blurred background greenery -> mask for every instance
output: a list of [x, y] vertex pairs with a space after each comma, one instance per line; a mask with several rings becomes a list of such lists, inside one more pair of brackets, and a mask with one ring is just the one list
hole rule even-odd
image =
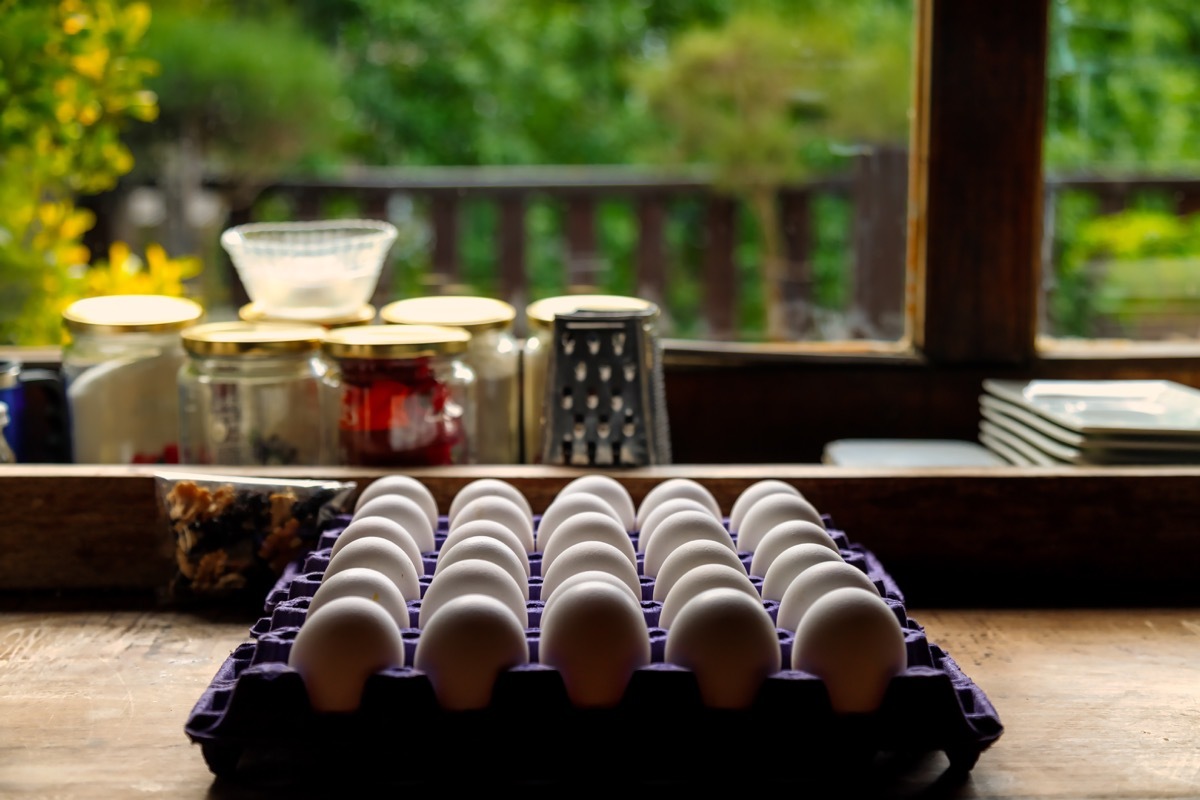
[[[774, 192], [788, 183], [850, 172], [855, 155], [883, 145], [906, 147], [910, 114], [914, 8], [912, 0], [461, 0], [447, 4], [409, 0], [0, 0], [0, 342], [57, 343], [61, 309], [78, 295], [141, 290], [196, 294], [210, 307], [229, 301], [218, 235], [229, 209], [205, 205], [204, 180], [215, 174], [234, 180], [247, 197], [278, 176], [334, 177], [361, 167], [576, 165], [647, 165], [663, 169], [705, 166], [717, 187], [742, 198], [737, 226], [738, 334], [749, 339], [771, 336], [778, 323], [768, 312], [782, 249]], [[1200, 21], [1187, 0], [1053, 0], [1045, 157], [1048, 176], [1194, 175], [1200, 158]], [[1106, 208], [1089, 192], [1066, 187], [1048, 194], [1045, 331], [1060, 336], [1128, 335], [1160, 294], [1164, 305], [1193, 291], [1197, 237], [1168, 192], [1150, 189], [1119, 209]], [[843, 196], [821, 195], [812, 206], [812, 300], [834, 320], [849, 312], [854, 208]], [[701, 206], [686, 201], [671, 207], [667, 296], [675, 336], [703, 333]], [[527, 211], [527, 272], [533, 298], [564, 291], [561, 206], [539, 199]], [[628, 204], [604, 202], [598, 206], [597, 238], [605, 259], [599, 289], [635, 294], [636, 221]], [[402, 230], [389, 267], [397, 296], [427, 289], [431, 233], [416, 203], [389, 209]], [[470, 290], [488, 293], [494, 286], [496, 209], [486, 202], [463, 203], [462, 279]], [[155, 196], [123, 247], [87, 252], [88, 229], [114, 196], [135, 202], [137, 187], [154, 187]], [[287, 219], [296, 209], [265, 198], [255, 217]], [[331, 194], [321, 213], [345, 217], [362, 211]], [[833, 324], [813, 334], [835, 339], [847, 326]], [[1176, 288], [1147, 293], [1146, 282]]]

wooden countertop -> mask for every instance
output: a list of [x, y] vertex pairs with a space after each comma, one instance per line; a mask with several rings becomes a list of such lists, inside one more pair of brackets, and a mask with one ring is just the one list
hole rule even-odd
[[[915, 610], [909, 614], [925, 626], [931, 641], [942, 645], [992, 700], [1006, 729], [1001, 739], [985, 753], [963, 784], [938, 780], [946, 761], [939, 753], [894, 775], [880, 776], [876, 796], [990, 797], [995, 798], [1200, 797], [1200, 610]], [[0, 605], [0, 796], [117, 797], [160, 795], [181, 798], [258, 796], [257, 792], [216, 782], [182, 729], [189, 712], [229, 652], [247, 637], [248, 619], [200, 617], [176, 612], [97, 608], [59, 602], [57, 609], [10, 597]]]

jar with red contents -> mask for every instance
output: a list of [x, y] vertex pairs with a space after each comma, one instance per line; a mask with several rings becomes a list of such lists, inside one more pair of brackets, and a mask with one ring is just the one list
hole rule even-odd
[[365, 325], [330, 330], [322, 346], [333, 365], [326, 379], [328, 388], [336, 394], [338, 455], [341, 464], [379, 467], [448, 465], [474, 463], [475, 401], [475, 375], [462, 359], [471, 335], [460, 328], [422, 325]]

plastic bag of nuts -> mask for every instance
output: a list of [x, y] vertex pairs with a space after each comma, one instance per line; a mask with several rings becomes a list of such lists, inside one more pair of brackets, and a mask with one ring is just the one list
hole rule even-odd
[[338, 515], [346, 513], [357, 483], [351, 481], [287, 480], [193, 473], [160, 473], [155, 476], [159, 509], [168, 526], [176, 570], [166, 589], [167, 601], [238, 597], [258, 603], [288, 564], [303, 557], [315, 547], [322, 530]]

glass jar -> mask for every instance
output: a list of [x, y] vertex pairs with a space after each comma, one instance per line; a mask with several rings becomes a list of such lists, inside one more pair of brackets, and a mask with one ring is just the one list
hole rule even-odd
[[341, 328], [327, 333], [323, 348], [332, 363], [325, 383], [334, 394], [339, 412], [336, 428], [338, 462], [342, 464], [383, 467], [422, 466], [475, 463], [475, 375], [463, 359], [471, 335], [460, 328], [411, 325], [372, 325]]
[[326, 329], [370, 324], [374, 322], [377, 312], [375, 306], [366, 303], [356, 312], [350, 315], [316, 319], [296, 320], [271, 315], [264, 311], [260, 304], [252, 302], [240, 307], [238, 313], [240, 320], [248, 322], [285, 322], [295, 324], [305, 324], [318, 325]]
[[188, 359], [178, 373], [181, 458], [183, 463], [230, 465], [320, 465], [333, 463], [330, 396], [323, 386], [328, 369], [320, 349], [326, 330], [320, 326], [290, 323], [223, 322], [192, 326], [180, 334]]
[[179, 418], [177, 374], [185, 359], [179, 332], [198, 321], [204, 313], [200, 305], [188, 299], [154, 295], [116, 295], [77, 300], [63, 312], [64, 323], [70, 338], [62, 353], [62, 365], [70, 424], [74, 463], [179, 463]]
[[[555, 317], [560, 314], [567, 314], [586, 309], [605, 311], [640, 311], [658, 308], [653, 302], [630, 296], [581, 294], [551, 297], [536, 301], [525, 307], [529, 333], [522, 346], [522, 415], [524, 434], [525, 463], [540, 463], [542, 447], [541, 437], [544, 425], [544, 398]], [[649, 324], [657, 324], [654, 317]]]
[[436, 325], [463, 328], [472, 336], [464, 358], [476, 376], [476, 432], [474, 448], [478, 463], [495, 464], [520, 464], [520, 392], [519, 369], [520, 348], [513, 330], [516, 313], [513, 305], [489, 297], [448, 295], [407, 299], [393, 302], [380, 309], [380, 318], [384, 323]]

